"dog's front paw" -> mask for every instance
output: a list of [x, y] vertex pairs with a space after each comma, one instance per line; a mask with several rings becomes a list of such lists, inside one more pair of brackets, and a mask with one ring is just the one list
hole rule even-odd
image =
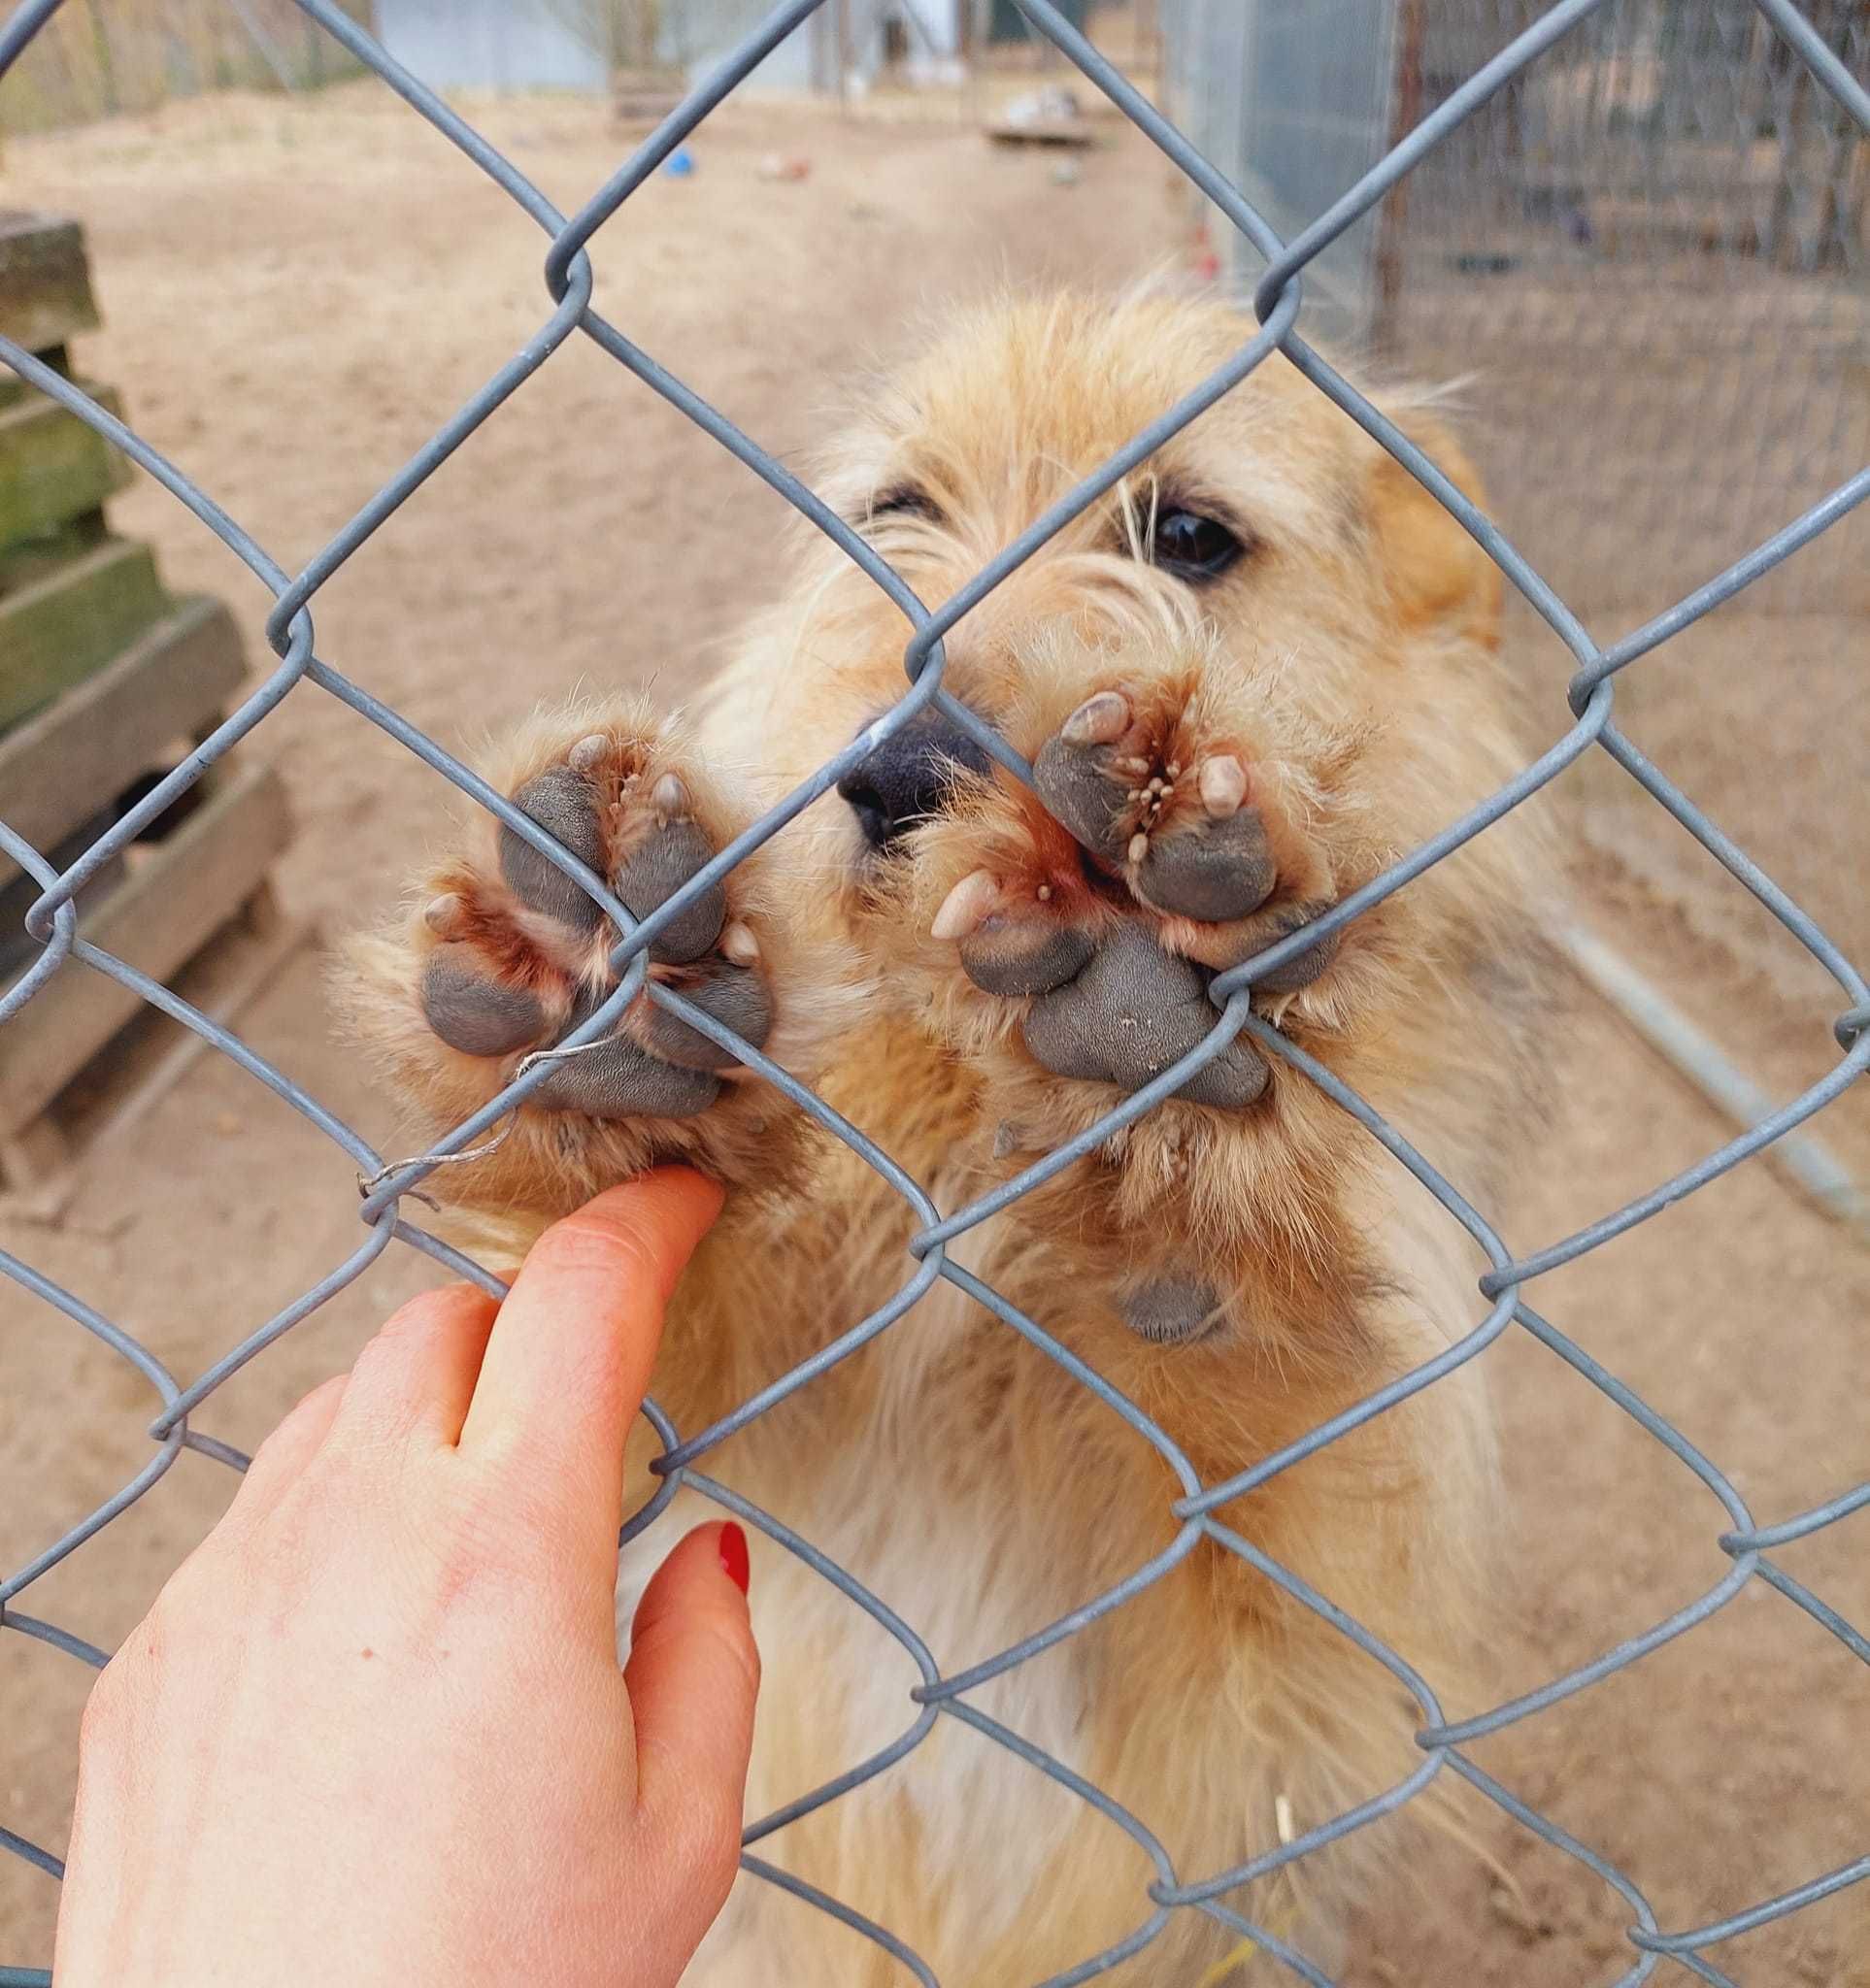
[[[1028, 806], [985, 824], [984, 861], [952, 885], [933, 919], [932, 937], [955, 943], [960, 968], [983, 994], [1020, 1004], [1019, 1032], [1029, 1054], [1053, 1075], [1135, 1091], [1195, 1047], [1216, 1024], [1212, 978], [1309, 922], [1332, 896], [1329, 858], [1301, 827], [1286, 775], [1254, 758], [1245, 742], [1215, 734], [1173, 691], [1145, 696], [1122, 684], [1096, 692], [1075, 709], [1035, 756], [1034, 780], [1046, 813]], [[1269, 1078], [1263, 1058], [1239, 1037], [1184, 1083], [1176, 1096], [1193, 1104], [1239, 1110], [1258, 1100]], [[1276, 1000], [1311, 986], [1332, 966], [1336, 941], [1325, 938], [1258, 981], [1258, 996]]]
[[[423, 961], [418, 991], [422, 1012], [437, 1041], [459, 1055], [486, 1062], [488, 1078], [504, 1080], [509, 1061], [558, 1044], [588, 1018], [617, 987], [608, 957], [620, 935], [586, 891], [513, 830], [501, 827], [495, 875], [465, 865], [426, 906], [422, 921], [435, 942]], [[718, 836], [697, 816], [697, 775], [639, 740], [593, 731], [513, 792], [514, 804], [605, 879], [631, 914], [645, 918], [687, 883], [717, 852]], [[695, 1117], [718, 1101], [734, 1054], [654, 1003], [645, 992], [600, 1041], [565, 1055], [528, 1099], [528, 1108], [612, 1121]], [[773, 1003], [753, 924], [730, 914], [731, 878], [708, 887], [651, 943], [651, 978], [675, 988], [756, 1049], [772, 1029]]]
[[[939, 1032], [981, 1079], [982, 1125], [996, 1163], [1015, 1169], [1081, 1135], [1211, 1039], [1223, 1017], [1211, 990], [1218, 976], [1312, 923], [1369, 855], [1342, 827], [1342, 743], [1300, 764], [1241, 713], [1240, 684], [1222, 675], [1178, 670], [1154, 685], [1084, 677], [1039, 720], [1031, 788], [1008, 779], [974, 783], [948, 817], [919, 830], [903, 883], [923, 935], [909, 962]], [[1196, 1066], [1159, 1106], [1100, 1142], [1087, 1161], [1032, 1188], [1018, 1204], [1076, 1290], [1108, 1289], [1122, 1324], [1151, 1344], [1217, 1340], [1247, 1311], [1263, 1320], [1292, 1298], [1261, 1289], [1259, 1269], [1318, 1244], [1344, 1164], [1346, 1131], [1314, 1092], [1239, 1031]], [[1252, 1007], [1333, 1059], [1360, 1037], [1375, 978], [1361, 936], [1317, 940], [1253, 982]]]
[[[1099, 691], [1075, 710], [1036, 756], [1033, 776], [1044, 803], [1106, 875], [1120, 878], [1137, 905], [1159, 915], [1165, 949], [1218, 970], [1234, 965], [1313, 918], [1329, 901], [1333, 879], [1327, 854], [1301, 827], [1289, 771], [1255, 757], [1248, 742], [1218, 734], [1198, 716], [1187, 697], [1172, 687], [1145, 696], [1125, 686]], [[1319, 977], [1336, 948], [1328, 939], [1266, 977], [1258, 985], [1267, 994], [1296, 991]]]
[[[353, 946], [350, 1006], [356, 1025], [431, 1126], [457, 1122], [487, 1102], [543, 1052], [551, 1060], [496, 1152], [450, 1186], [560, 1204], [663, 1158], [685, 1157], [728, 1179], [776, 1171], [788, 1147], [772, 1130], [787, 1113], [777, 1094], [751, 1079], [735, 1053], [642, 992], [599, 1040], [568, 1049], [564, 1040], [588, 1020], [618, 984], [609, 960], [621, 933], [580, 884], [511, 829], [479, 822], [468, 849], [428, 876], [402, 930]], [[749, 809], [729, 794], [672, 728], [625, 721], [595, 723], [536, 727], [519, 747], [509, 792], [517, 807], [599, 876], [634, 918], [648, 917], [690, 880], [743, 824]], [[790, 944], [757, 855], [704, 890], [651, 941], [649, 978], [680, 993], [753, 1049], [766, 1047], [781, 1020]]]

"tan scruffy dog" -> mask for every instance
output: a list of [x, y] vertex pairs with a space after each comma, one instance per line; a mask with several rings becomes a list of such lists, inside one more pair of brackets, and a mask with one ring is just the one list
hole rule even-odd
[[[1207, 982], [1418, 845], [1519, 766], [1498, 663], [1499, 577], [1421, 487], [1281, 359], [1271, 361], [1027, 562], [950, 635], [947, 685], [1033, 762], [1037, 798], [943, 719], [925, 713], [661, 935], [654, 968], [818, 1090], [950, 1211], [1087, 1126], [1213, 1026]], [[964, 1264], [1134, 1402], [1216, 1483], [1427, 1359], [1480, 1320], [1476, 1253], [1447, 1214], [1305, 1077], [1240, 1039], [1154, 1113], [950, 1246]], [[944, 1280], [891, 1328], [728, 1440], [703, 1466], [852, 1572], [955, 1673], [1087, 1603], [1177, 1541], [1180, 1482], [1163, 1456], [1046, 1354]], [[908, 1281], [918, 1215], [876, 1172], [664, 1011], [639, 1002], [615, 1037], [558, 1065], [493, 1155], [434, 1177], [469, 1245], [510, 1263], [548, 1220], [651, 1162], [686, 1156], [734, 1190], [678, 1294], [653, 1387], [685, 1434], [699, 1431], [864, 1318]], [[1252, 1568], [1204, 1539], [1160, 1580], [968, 1700], [1121, 1803], [1160, 1839], [1185, 1883], [1221, 1871], [1382, 1791], [1418, 1764], [1416, 1710], [1392, 1675]], [[1012, 302], [964, 317], [871, 404], [818, 485], [929, 603], [947, 599], [1041, 512], [1239, 347], [1252, 328], [1224, 308], [1158, 297]], [[683, 716], [600, 701], [535, 717], [509, 746], [495, 778], [641, 914], [904, 694], [905, 619], [839, 552], [808, 538], [795, 586]], [[759, 1851], [898, 1935], [952, 1988], [1020, 1988], [1071, 1968], [1146, 1924], [1156, 1868], [1130, 1836], [982, 1732], [945, 1715], [907, 1759], [762, 1842]], [[1254, 1002], [1470, 1191], [1488, 1195], [1534, 1066], [1530, 891], [1541, 867], [1511, 820], [1259, 985]], [[602, 997], [614, 933], [581, 890], [484, 814], [419, 888], [404, 925], [355, 951], [348, 1005], [430, 1134], [466, 1116]], [[1462, 1372], [1226, 1508], [1219, 1516], [1461, 1698], [1490, 1459], [1486, 1411]], [[914, 1725], [917, 1672], [900, 1645], [789, 1552], [762, 1548], [751, 1589], [766, 1675], [750, 1814], [760, 1816], [840, 1775]], [[750, 1879], [696, 1968], [698, 1981], [795, 1988], [908, 1979], [878, 1947], [812, 1906]], [[1408, 1824], [1389, 1820], [1229, 1902], [1319, 1952], [1366, 1854], [1396, 1858]], [[1187, 1909], [1110, 1979], [1194, 1984], [1238, 1937]], [[1472, 477], [1417, 400], [1392, 413], [1463, 483]]]

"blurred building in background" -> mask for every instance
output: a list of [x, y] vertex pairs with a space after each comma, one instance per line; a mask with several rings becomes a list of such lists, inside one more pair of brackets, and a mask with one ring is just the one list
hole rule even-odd
[[614, 64], [614, 10], [607, 0], [373, 0], [374, 31], [392, 56], [436, 89], [560, 89], [601, 92], [608, 88]]
[[[435, 87], [514, 90], [529, 88], [605, 89], [618, 75], [691, 82], [706, 72], [772, 12], [771, 0], [373, 0], [377, 31], [390, 52]], [[885, 70], [939, 72], [958, 58], [975, 26], [976, 0], [831, 0], [794, 30], [752, 75], [745, 87], [802, 91], [864, 85]]]

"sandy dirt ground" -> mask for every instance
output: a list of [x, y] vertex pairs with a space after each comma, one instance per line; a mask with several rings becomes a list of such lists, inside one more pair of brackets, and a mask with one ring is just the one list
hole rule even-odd
[[[459, 156], [368, 85], [307, 104], [232, 100], [8, 147], [7, 199], [77, 215], [87, 226], [107, 329], [83, 348], [85, 370], [121, 387], [133, 419], [293, 568], [546, 319], [539, 234]], [[1053, 185], [1049, 157], [996, 152], [959, 124], [843, 123], [824, 111], [734, 105], [706, 128], [691, 180], [654, 179], [600, 241], [598, 303], [762, 442], [794, 458], [864, 366], [943, 305], [1001, 279], [1121, 281], [1178, 251], [1186, 219], [1157, 157], [1132, 139], [1087, 156], [1080, 184]], [[317, 598], [319, 652], [452, 747], [583, 679], [653, 681], [677, 699], [723, 634], [782, 575], [784, 509], [773, 495], [592, 348], [574, 343], [379, 533]], [[1705, 1625], [1571, 1702], [1472, 1749], [1481, 1766], [1637, 1878], [1670, 1928], [1709, 1922], [1861, 1855], [1870, 1808], [1870, 1674], [1818, 1625], [1757, 1583]], [[1754, 1164], [1537, 1286], [1538, 1305], [1724, 1467], [1764, 1520], [1791, 1515], [1870, 1474], [1857, 1384], [1870, 1357], [1870, 1253]], [[209, 1056], [123, 1142], [90, 1156], [61, 1222], [0, 1213], [0, 1240], [138, 1336], [186, 1377], [358, 1246], [354, 1179], [341, 1153], [227, 1062]], [[1503, 1694], [1527, 1689], [1653, 1625], [1725, 1574], [1720, 1508], [1685, 1468], [1538, 1343], [1511, 1337], [1487, 1356], [1504, 1410], [1513, 1548], [1490, 1626]], [[1681, 774], [1863, 950], [1864, 657], [1822, 622], [1824, 707], [1789, 698], [1786, 630], [1738, 622], [1631, 673], [1629, 702]], [[1474, 1797], [1461, 1797], [1472, 1839], [1412, 1853], [1355, 1928], [1352, 1988], [1584, 1988], [1620, 1975], [1627, 1908], [1609, 1889]], [[1826, 1067], [1834, 1009], [1785, 942], [1737, 950], [1720, 929], [1703, 860], [1634, 789], [1594, 770], [1567, 782], [1585, 917], [1645, 963], [1782, 1096]], [[125, 1366], [11, 1285], [0, 1296], [0, 1567], [16, 1566], [102, 1500], [146, 1460], [150, 1393]], [[280, 889], [328, 936], [382, 908], [441, 817], [436, 778], [332, 700], [301, 689], [249, 748], [284, 770], [300, 828]], [[1730, 1130], [1597, 1002], [1579, 997], [1551, 1047], [1570, 1108], [1505, 1231], [1522, 1250], [1571, 1231], [1722, 1143]], [[112, 1646], [228, 1499], [227, 1473], [187, 1453], [131, 1512], [29, 1590], [30, 1610]], [[0, 1823], [54, 1849], [64, 1841], [84, 1670], [17, 1634], [0, 1638]], [[205, 1429], [246, 1447], [430, 1273], [395, 1252], [218, 1392]], [[241, 1019], [245, 1038], [374, 1141], [394, 1139], [387, 1104], [331, 1038], [315, 948], [297, 957]], [[1750, 1988], [1870, 1981], [1863, 1890], [1730, 1942], [1722, 1961]], [[569, 209], [614, 165], [621, 142], [595, 105], [528, 99], [480, 108], [486, 132]], [[119, 528], [156, 542], [170, 584], [228, 596], [259, 649], [263, 591], [160, 490], [144, 485], [117, 505]], [[1784, 1564], [1859, 1624], [1870, 1620], [1870, 1511], [1784, 1550]], [[51, 1881], [0, 1855], [0, 1964], [45, 1964], [56, 1904]], [[1870, 1171], [1862, 1099], [1844, 1101], [1826, 1131]], [[1537, 654], [1545, 735], [1562, 728], [1562, 658]], [[774, 183], [756, 170], [771, 150], [808, 152], [811, 178]]]

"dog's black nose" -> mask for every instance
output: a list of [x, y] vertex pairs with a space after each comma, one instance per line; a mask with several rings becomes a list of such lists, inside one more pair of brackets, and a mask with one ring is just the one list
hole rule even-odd
[[986, 775], [992, 762], [980, 745], [937, 711], [923, 710], [838, 781], [838, 791], [852, 810], [870, 845], [884, 849], [913, 825], [941, 812], [958, 771]]

